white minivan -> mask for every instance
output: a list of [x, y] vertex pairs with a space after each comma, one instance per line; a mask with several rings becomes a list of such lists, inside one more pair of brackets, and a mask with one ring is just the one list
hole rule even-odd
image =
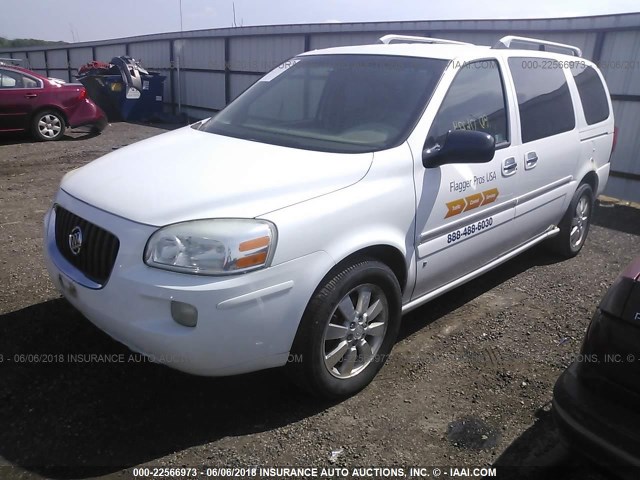
[[294, 380], [314, 394], [335, 398], [353, 394], [368, 384], [386, 361], [399, 330], [400, 316], [547, 239], [565, 257], [576, 255], [586, 240], [594, 198], [606, 185], [614, 136], [614, 121], [608, 90], [599, 69], [572, 46], [509, 35], [492, 48], [433, 38], [386, 35], [379, 44], [334, 48], [303, 53], [267, 74], [214, 118], [122, 148], [65, 175], [45, 222], [46, 263], [52, 279], [64, 296], [98, 327], [133, 350], [182, 371], [210, 376], [229, 375], [286, 365]]

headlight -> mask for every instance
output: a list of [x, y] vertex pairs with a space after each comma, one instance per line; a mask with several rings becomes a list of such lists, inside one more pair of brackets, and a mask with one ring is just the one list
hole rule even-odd
[[249, 219], [210, 219], [184, 222], [161, 228], [150, 237], [145, 248], [144, 257], [145, 263], [150, 266], [180, 272], [207, 275], [225, 275], [251, 271], [268, 266], [272, 258], [276, 240], [276, 228], [271, 222]]

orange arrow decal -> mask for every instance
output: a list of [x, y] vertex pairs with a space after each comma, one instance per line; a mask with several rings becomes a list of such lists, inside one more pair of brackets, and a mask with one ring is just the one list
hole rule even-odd
[[446, 218], [462, 213], [464, 211], [466, 204], [463, 198], [447, 203], [448, 212], [445, 217]]
[[497, 188], [492, 188], [494, 189], [487, 190], [483, 192], [482, 193], [482, 194], [484, 198], [481, 204], [483, 206], [493, 202], [498, 198], [499, 192]]
[[463, 211], [468, 211], [476, 208], [480, 206], [483, 200], [483, 195], [480, 193], [476, 194], [474, 194], [466, 197], [466, 207]]

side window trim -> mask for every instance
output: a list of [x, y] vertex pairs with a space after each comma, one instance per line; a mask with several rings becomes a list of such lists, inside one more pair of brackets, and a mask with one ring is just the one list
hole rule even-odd
[[598, 125], [609, 120], [612, 114], [612, 107], [609, 93], [606, 86], [606, 81], [599, 70], [592, 65], [586, 64], [580, 67], [586, 71], [590, 70], [597, 80], [604, 96], [600, 99], [604, 99], [607, 112], [606, 116], [596, 121], [590, 122], [587, 116], [587, 109], [585, 105], [591, 104], [590, 107], [592, 107], [595, 99], [591, 98], [591, 102], [583, 97], [574, 69], [569, 69], [568, 75], [571, 79], [571, 83], [575, 86], [575, 94], [579, 102], [575, 102], [581, 106], [582, 119], [584, 122], [584, 126], [588, 128]]
[[[440, 112], [440, 109], [445, 102], [451, 90], [459, 76], [462, 72], [463, 68], [467, 68], [475, 63], [486, 62], [491, 62], [495, 63], [501, 85], [501, 89], [505, 115], [506, 140], [496, 144], [495, 149], [497, 150], [509, 147], [512, 143], [511, 120], [511, 113], [510, 108], [503, 69], [498, 58], [494, 57], [482, 57], [467, 61], [463, 61], [464, 65], [456, 72], [447, 89], [439, 106], [429, 130], [430, 131], [437, 119]], [[450, 63], [453, 62], [458, 62], [458, 60], [451, 60]]]
[[508, 147], [512, 144], [511, 119], [511, 114], [506, 87], [504, 73], [499, 60], [494, 57], [487, 57], [485, 58], [477, 59], [470, 63], [486, 61], [491, 61], [495, 62], [498, 72], [501, 85], [505, 114], [505, 118], [506, 140], [496, 144], [495, 149], [497, 150]]
[[512, 141], [511, 122], [511, 115], [510, 106], [508, 100], [508, 96], [506, 88], [504, 72], [502, 71], [502, 67], [497, 59], [493, 58], [497, 66], [500, 80], [503, 97], [504, 106], [505, 110], [506, 128], [506, 140], [495, 145], [496, 150], [509, 147]]
[[40, 89], [44, 88], [43, 83], [40, 79], [37, 78], [32, 76], [25, 73], [22, 73], [23, 76], [32, 80], [36, 82], [38, 86], [34, 87], [23, 87], [26, 89], [32, 89], [36, 88]]
[[[0, 69], [0, 74], [5, 74], [9, 72], [14, 75], [25, 77], [37, 83], [36, 87], [0, 87], [1, 90], [23, 90], [42, 89], [44, 88], [43, 81], [26, 73], [8, 69]], [[8, 75], [6, 76], [10, 77], [13, 75]]]
[[[521, 89], [519, 91], [517, 79], [519, 72], [513, 68], [518, 65], [516, 61], [520, 62], [521, 69], [540, 69], [540, 71], [548, 72], [557, 71], [558, 68], [552, 68], [556, 60], [544, 56], [524, 55], [518, 53], [507, 57], [506, 60], [513, 88], [515, 103], [518, 113], [520, 132], [520, 142], [524, 144], [572, 131], [579, 127], [578, 111], [576, 107], [576, 99], [574, 95], [572, 81], [568, 79], [572, 75], [568, 68], [560, 68], [562, 77], [564, 81], [557, 90], [558, 91], [566, 86], [566, 95], [569, 101], [572, 114], [570, 117], [573, 123], [571, 128], [566, 128], [533, 138], [529, 138], [525, 133], [525, 126], [530, 123], [527, 115], [523, 115], [519, 95], [522, 90], [523, 84], [520, 85]], [[548, 92], [527, 99], [523, 105], [535, 98], [541, 98], [553, 92]], [[577, 86], [575, 92], [577, 94]]]

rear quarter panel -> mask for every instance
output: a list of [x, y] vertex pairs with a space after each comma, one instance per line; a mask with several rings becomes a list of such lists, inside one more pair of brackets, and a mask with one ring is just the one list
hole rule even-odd
[[[614, 115], [608, 87], [602, 74], [594, 63], [584, 62], [596, 71], [605, 89], [609, 110], [609, 117], [602, 121], [591, 125], [587, 123], [582, 105], [582, 100], [572, 74], [568, 71], [569, 85], [574, 101], [574, 106], [576, 113], [576, 119], [580, 140], [580, 160], [578, 164], [576, 179], [579, 183], [589, 172], [595, 172], [598, 177], [598, 184], [595, 192], [596, 196], [604, 191], [608, 179], [610, 159], [613, 145], [614, 127]], [[584, 99], [587, 103], [590, 99]]]

